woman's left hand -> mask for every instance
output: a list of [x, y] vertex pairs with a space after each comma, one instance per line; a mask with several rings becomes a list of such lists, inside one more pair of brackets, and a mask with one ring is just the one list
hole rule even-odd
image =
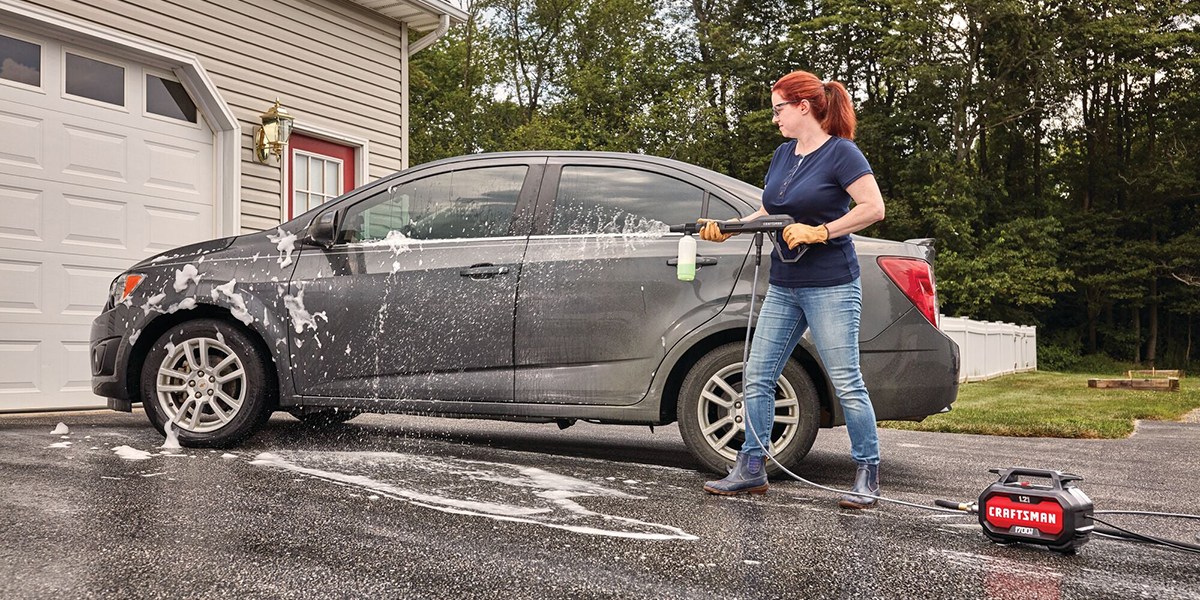
[[[712, 219], [700, 218], [697, 223], [704, 223], [699, 231], [699, 235], [702, 240], [721, 243], [736, 235], [733, 233], [722, 233], [719, 229], [717, 222]], [[738, 218], [731, 221], [738, 221]]]
[[828, 239], [829, 232], [825, 225], [812, 226], [801, 223], [794, 223], [784, 228], [783, 233], [783, 239], [790, 249], [795, 249], [798, 245], [803, 244], [825, 243]]

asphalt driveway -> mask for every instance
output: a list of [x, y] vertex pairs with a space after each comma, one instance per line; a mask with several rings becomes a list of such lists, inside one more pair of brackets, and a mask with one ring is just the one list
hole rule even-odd
[[[501, 598], [1200, 598], [1200, 556], [1095, 537], [1072, 558], [1033, 547], [1001, 547], [985, 541], [973, 519], [891, 505], [868, 512], [839, 511], [833, 495], [793, 482], [777, 481], [763, 498], [721, 498], [700, 492], [705, 478], [672, 427], [656, 429], [579, 424], [562, 432], [550, 425], [365, 415], [339, 428], [314, 433], [287, 416], [275, 416], [260, 433], [232, 451], [166, 449], [143, 415], [100, 412], [0, 416], [0, 598], [308, 598], [312, 597]], [[884, 493], [924, 505], [936, 498], [970, 500], [993, 480], [986, 468], [1015, 465], [1076, 471], [1097, 508], [1199, 512], [1200, 424], [1144, 422], [1127, 441], [1026, 439], [882, 430]], [[853, 470], [844, 429], [822, 431], [800, 474], [825, 485], [849, 486]], [[1114, 516], [1124, 526], [1196, 543], [1200, 523]], [[50, 433], [60, 421], [69, 427], [69, 434]]]

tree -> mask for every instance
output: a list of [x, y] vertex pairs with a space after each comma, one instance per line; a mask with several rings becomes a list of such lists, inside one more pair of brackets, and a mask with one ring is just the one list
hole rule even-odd
[[471, 21], [413, 61], [413, 157], [424, 160], [468, 152], [515, 149], [604, 149], [671, 156], [761, 185], [773, 149], [783, 141], [771, 122], [770, 86], [783, 74], [800, 68], [846, 84], [860, 116], [857, 142], [871, 162], [888, 206], [888, 219], [862, 233], [897, 239], [936, 237], [942, 307], [947, 314], [1038, 324], [1044, 336], [1085, 350], [1145, 361], [1190, 361], [1200, 259], [1200, 0], [1141, 1], [933, 0], [468, 0]]

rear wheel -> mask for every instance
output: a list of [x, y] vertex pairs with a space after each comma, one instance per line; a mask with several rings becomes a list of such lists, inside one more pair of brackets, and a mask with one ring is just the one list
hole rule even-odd
[[[683, 382], [677, 403], [677, 416], [682, 437], [691, 452], [711, 471], [723, 474], [734, 461], [746, 438], [745, 410], [742, 393], [743, 357], [743, 343], [731, 343], [711, 351], [694, 365]], [[771, 435], [770, 451], [787, 469], [792, 469], [811, 450], [819, 425], [819, 403], [812, 379], [797, 360], [789, 359], [776, 385], [775, 417]], [[768, 461], [768, 472], [774, 475], [780, 472], [774, 461]]]
[[274, 387], [261, 352], [249, 335], [230, 323], [215, 319], [199, 319], [174, 326], [154, 343], [143, 365], [140, 382], [142, 404], [152, 424], [164, 435], [168, 426], [175, 430], [180, 444], [189, 447], [224, 447], [234, 444], [249, 435], [269, 414], [267, 407], [272, 404]]

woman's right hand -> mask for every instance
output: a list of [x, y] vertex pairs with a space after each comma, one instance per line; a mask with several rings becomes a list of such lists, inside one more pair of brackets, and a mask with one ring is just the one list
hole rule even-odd
[[705, 224], [699, 229], [699, 235], [702, 240], [721, 243], [725, 241], [737, 234], [733, 233], [722, 233], [719, 228], [718, 224], [715, 220], [702, 218], [697, 221]]

